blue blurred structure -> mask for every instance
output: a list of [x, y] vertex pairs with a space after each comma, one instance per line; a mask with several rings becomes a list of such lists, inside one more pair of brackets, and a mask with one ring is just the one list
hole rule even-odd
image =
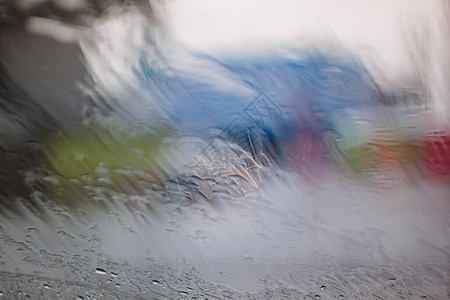
[[140, 84], [162, 108], [169, 119], [170, 123], [181, 136], [197, 136], [207, 139], [219, 137], [233, 141], [245, 139], [251, 144], [263, 143], [266, 150], [272, 155], [280, 155], [284, 145], [304, 135], [315, 136], [320, 140], [323, 134], [331, 131], [339, 134], [333, 120], [336, 114], [349, 109], [362, 110], [379, 102], [375, 85], [366, 71], [360, 63], [349, 55], [344, 58], [312, 51], [299, 50], [288, 57], [272, 54], [257, 58], [219, 59], [202, 55], [193, 56], [196, 63], [179, 67], [162, 67], [150, 64], [145, 56], [141, 58], [139, 67], [134, 70]]

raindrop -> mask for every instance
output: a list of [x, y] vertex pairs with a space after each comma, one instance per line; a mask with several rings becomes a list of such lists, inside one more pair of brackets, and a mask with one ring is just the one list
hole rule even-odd
[[319, 295], [315, 295], [314, 298], [316, 299], [320, 299], [322, 297]]
[[326, 289], [326, 286], [323, 285], [319, 288], [323, 291]]
[[45, 283], [44, 282], [43, 287], [46, 289], [51, 289], [51, 286], [49, 284]]
[[111, 276], [114, 277], [118, 277], [118, 273], [111, 272]]
[[97, 268], [95, 271], [95, 273], [103, 275], [106, 274], [106, 271], [100, 268]]
[[116, 283], [116, 287], [120, 287], [121, 286], [120, 283]]
[[77, 300], [84, 300], [84, 297], [80, 295], [77, 295]]
[[183, 296], [187, 296], [189, 294], [187, 292], [183, 291], [179, 291], [178, 293]]
[[160, 282], [157, 280], [152, 280], [152, 284], [156, 285], [160, 285]]
[[3, 296], [4, 295], [2, 291], [0, 291], [0, 296]]

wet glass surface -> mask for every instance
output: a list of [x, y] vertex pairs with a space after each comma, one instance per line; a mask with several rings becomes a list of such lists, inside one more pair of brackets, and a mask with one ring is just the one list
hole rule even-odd
[[[250, 10], [248, 4], [216, 5], [235, 19], [224, 21], [208, 3], [125, 1], [30, 1], [0, 1], [0, 299], [448, 299], [450, 295], [450, 201], [449, 58], [445, 51], [450, 47], [448, 8], [441, 0], [427, 6], [416, 1], [405, 13], [403, 0], [393, 6], [405, 22], [397, 25], [383, 3], [368, 9], [350, 1], [343, 10], [324, 0], [317, 7], [303, 3], [294, 10], [304, 9], [330, 24], [332, 34], [315, 36], [304, 23], [286, 23], [301, 30], [285, 39], [285, 22], [278, 15], [293, 19], [287, 1]], [[386, 31], [397, 32], [407, 47], [379, 39]], [[249, 26], [250, 11], [263, 18], [268, 11], [270, 26], [255, 17]], [[386, 17], [386, 24], [367, 25], [364, 20], [376, 20]], [[334, 9], [338, 19], [349, 18], [347, 22], [337, 22], [327, 10]], [[375, 54], [370, 59], [360, 51], [372, 47]], [[362, 14], [358, 19], [346, 13], [351, 7]], [[357, 21], [361, 28], [348, 31], [346, 25]], [[426, 38], [429, 42], [426, 47], [416, 42]], [[185, 38], [190, 29], [197, 36]]]

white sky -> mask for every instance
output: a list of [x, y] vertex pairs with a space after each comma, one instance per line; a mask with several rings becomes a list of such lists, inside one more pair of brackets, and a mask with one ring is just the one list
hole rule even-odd
[[[166, 19], [175, 38], [191, 48], [202, 51], [233, 51], [252, 50], [261, 46], [280, 43], [307, 43], [331, 38], [362, 56], [364, 60], [376, 60], [387, 77], [392, 80], [401, 78], [408, 70], [410, 63], [405, 53], [407, 52], [402, 24], [406, 24], [411, 29], [426, 17], [430, 17], [430, 5], [425, 5], [416, 0], [378, 0], [374, 1], [346, 0], [256, 0], [170, 0], [166, 7], [168, 15]], [[415, 22], [411, 22], [412, 18], [416, 18], [416, 14], [422, 17]]]

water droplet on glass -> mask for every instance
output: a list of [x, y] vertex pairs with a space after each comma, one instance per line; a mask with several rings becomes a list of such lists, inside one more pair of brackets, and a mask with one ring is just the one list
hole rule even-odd
[[[442, 242], [448, 208], [448, 176], [450, 172], [450, 132], [447, 127], [435, 128], [433, 111], [450, 92], [435, 75], [448, 78], [449, 60], [440, 66], [433, 52], [443, 52], [440, 39], [449, 29], [444, 19], [445, 32], [431, 32], [431, 46], [411, 54], [413, 74], [395, 82], [371, 72], [398, 70], [386, 70], [369, 56], [370, 69], [364, 70], [368, 51], [352, 56], [358, 49], [340, 49], [328, 56], [327, 49], [289, 47], [267, 40], [267, 56], [246, 49], [242, 60], [237, 46], [235, 55], [198, 55], [185, 48], [171, 50], [171, 37], [159, 39], [162, 33], [138, 6], [114, 5], [103, 14], [106, 4], [93, 5], [88, 0], [17, 0], [0, 6], [0, 63], [0, 156], [0, 299], [39, 297], [90, 300], [97, 298], [154, 298], [208, 299], [277, 298], [331, 299], [377, 298], [445, 299], [447, 292], [441, 279], [448, 279], [442, 254], [450, 251]], [[422, 4], [407, 9], [428, 30], [441, 30], [439, 4], [422, 10]], [[404, 42], [423, 40], [413, 21]], [[340, 44], [337, 38], [319, 34], [319, 44]], [[92, 30], [82, 29], [81, 19], [90, 18]], [[292, 9], [275, 10], [288, 18]], [[422, 66], [432, 57], [432, 67]], [[450, 112], [450, 101], [445, 104], [445, 113]], [[433, 181], [442, 175], [443, 185]]]
[[103, 275], [106, 274], [106, 271], [100, 268], [97, 268], [95, 271], [95, 273]]

